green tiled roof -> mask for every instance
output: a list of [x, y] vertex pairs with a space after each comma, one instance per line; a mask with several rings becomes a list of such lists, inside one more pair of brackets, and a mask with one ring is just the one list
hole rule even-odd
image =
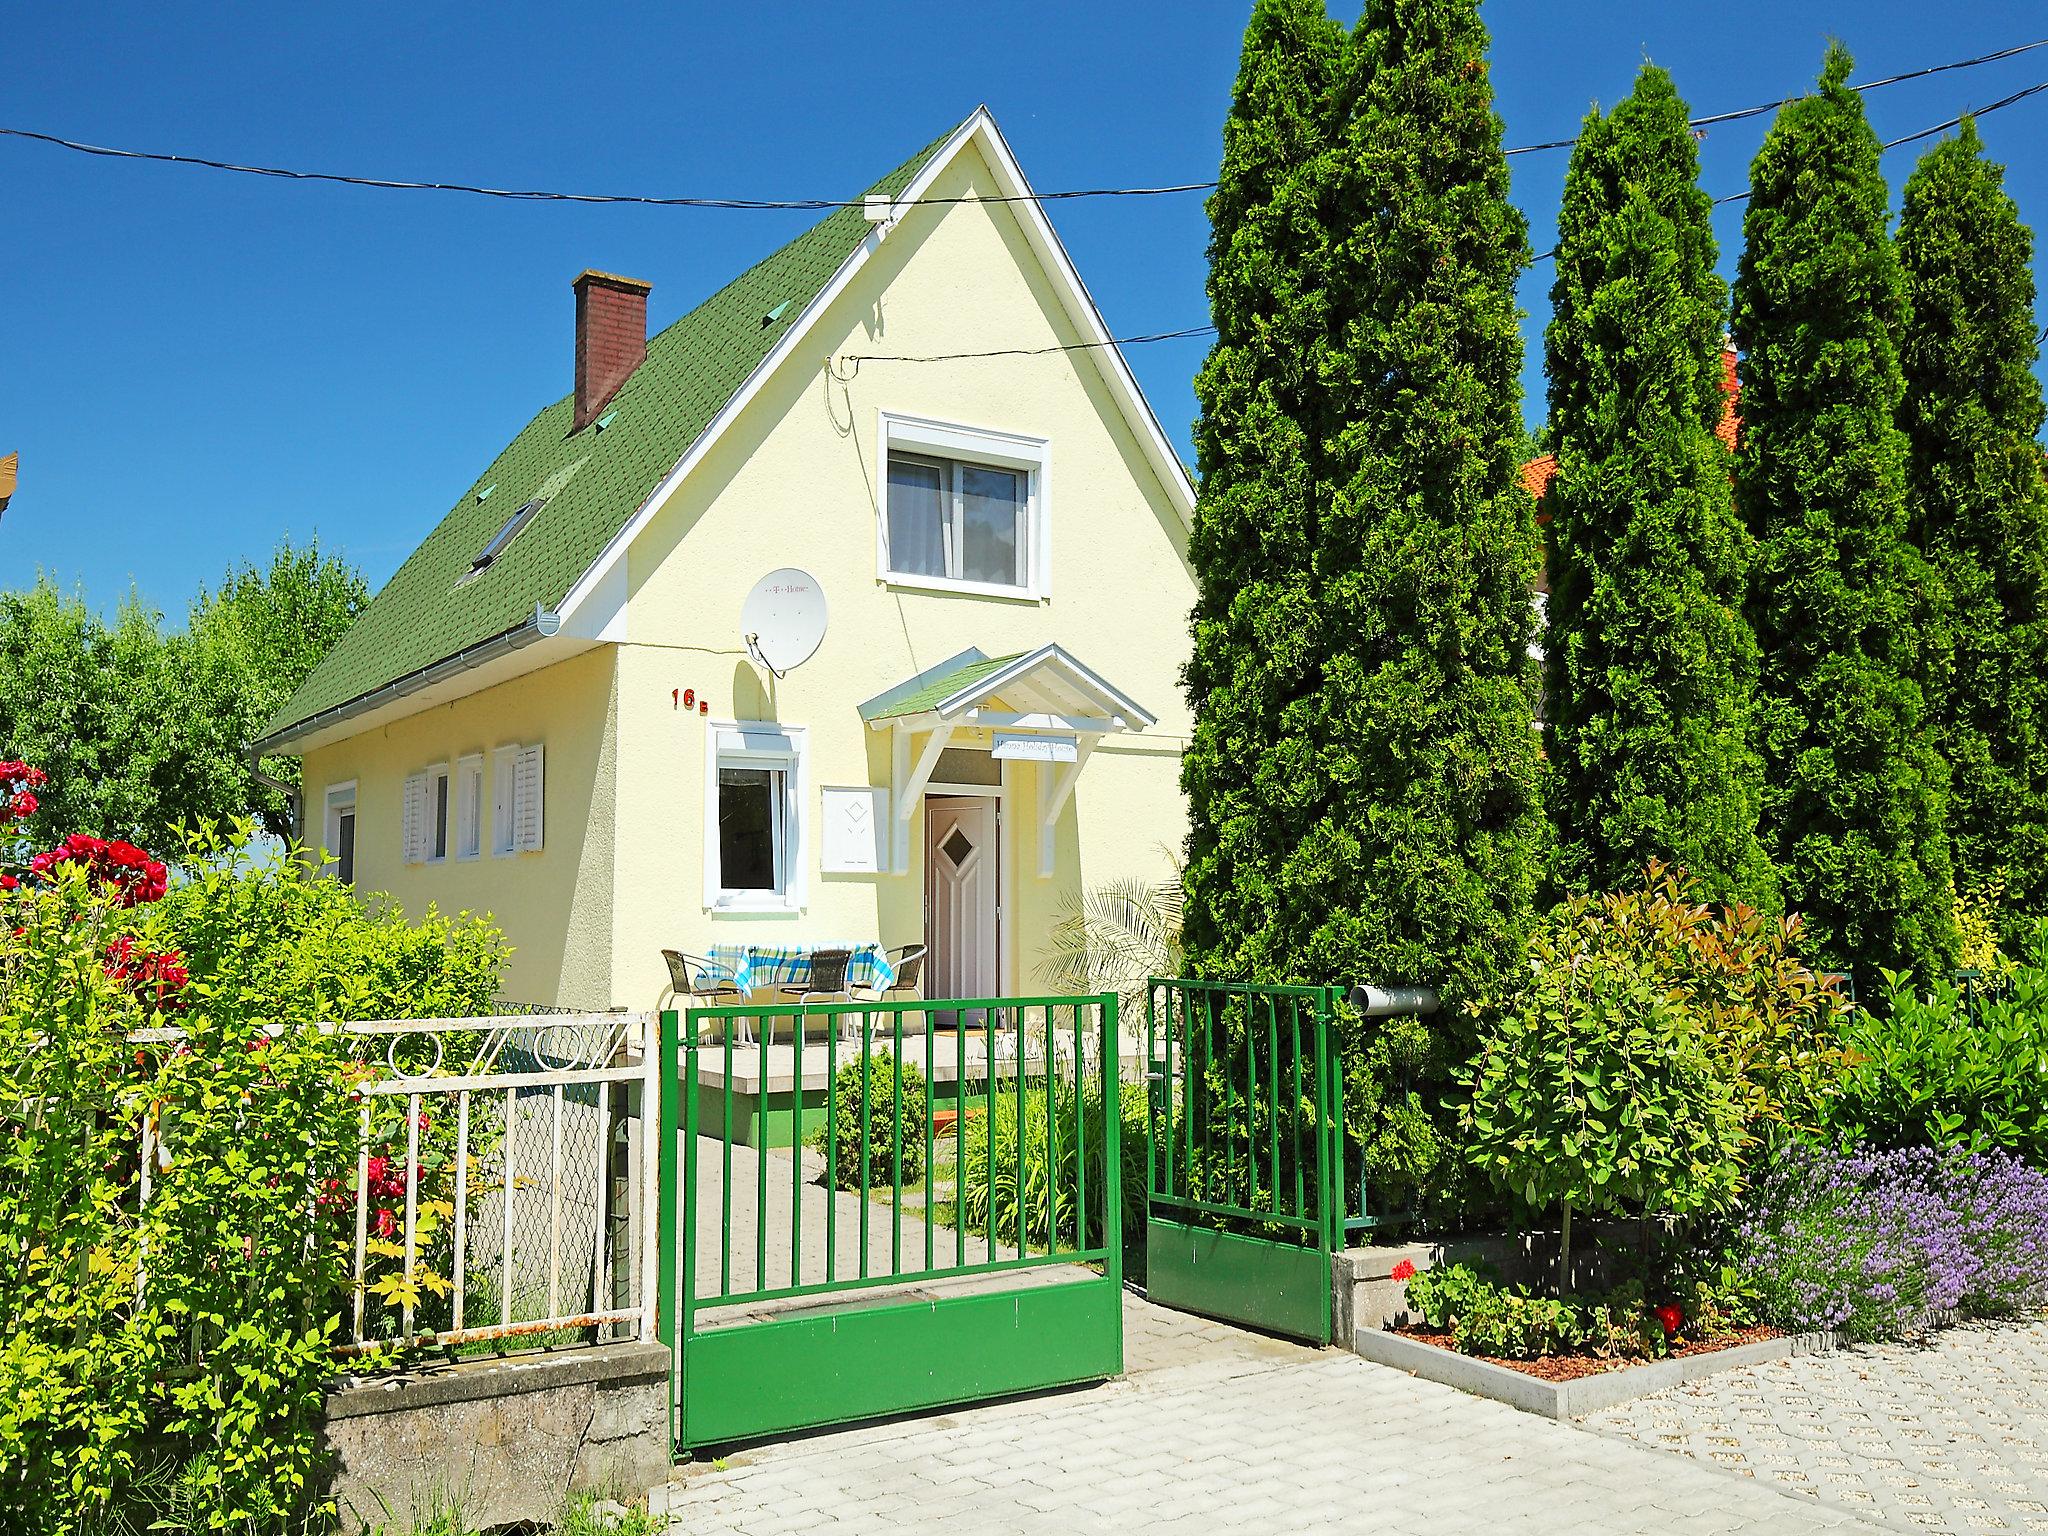
[[886, 694], [861, 706], [862, 718], [870, 721], [916, 715], [933, 709], [946, 700], [1017, 661], [1027, 653], [1019, 652], [996, 658], [973, 657], [946, 667], [925, 679], [913, 692], [897, 697]]
[[[861, 208], [843, 207], [744, 273], [650, 340], [645, 360], [608, 405], [609, 424], [570, 434], [574, 394], [544, 408], [478, 477], [262, 732], [268, 738], [519, 627], [540, 607], [553, 611], [871, 229]], [[474, 558], [513, 510], [542, 493], [552, 497], [485, 571], [463, 582]], [[869, 189], [892, 197], [902, 191], [949, 136], [950, 130]]]

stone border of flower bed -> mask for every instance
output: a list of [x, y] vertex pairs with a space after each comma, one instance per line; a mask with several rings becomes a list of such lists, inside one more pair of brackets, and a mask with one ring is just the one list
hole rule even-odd
[[1557, 1420], [1574, 1419], [1628, 1400], [1722, 1371], [1832, 1350], [1838, 1342], [1830, 1332], [1790, 1335], [1698, 1354], [1643, 1363], [1556, 1383], [1390, 1331], [1361, 1327], [1352, 1335], [1352, 1351], [1369, 1360], [1528, 1412]]

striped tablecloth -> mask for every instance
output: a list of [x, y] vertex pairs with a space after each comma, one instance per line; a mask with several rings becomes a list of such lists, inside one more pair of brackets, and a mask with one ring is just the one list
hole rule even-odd
[[825, 942], [781, 945], [721, 944], [712, 946], [707, 958], [743, 992], [750, 993], [760, 988], [809, 985], [812, 972], [811, 956], [817, 951], [842, 948], [853, 951], [846, 978], [850, 987], [883, 991], [895, 981], [895, 970], [880, 945]]

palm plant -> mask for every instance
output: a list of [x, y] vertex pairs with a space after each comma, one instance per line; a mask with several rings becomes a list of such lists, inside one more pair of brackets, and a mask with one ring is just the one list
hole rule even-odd
[[1069, 994], [1115, 992], [1122, 1017], [1134, 1020], [1144, 1005], [1146, 979], [1151, 976], [1178, 976], [1182, 969], [1183, 867], [1176, 852], [1162, 848], [1169, 869], [1166, 878], [1154, 882], [1130, 876], [1068, 894], [1050, 932], [1045, 953], [1045, 976], [1052, 991]]

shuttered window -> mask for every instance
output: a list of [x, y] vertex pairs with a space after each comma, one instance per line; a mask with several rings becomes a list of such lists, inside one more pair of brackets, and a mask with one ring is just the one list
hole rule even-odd
[[411, 864], [439, 861], [447, 857], [451, 822], [450, 771], [446, 764], [440, 764], [408, 777], [403, 784], [401, 825], [404, 863]]
[[513, 802], [513, 845], [518, 852], [539, 851], [543, 845], [543, 820], [544, 798], [542, 745], [525, 745], [519, 749], [515, 764]]

